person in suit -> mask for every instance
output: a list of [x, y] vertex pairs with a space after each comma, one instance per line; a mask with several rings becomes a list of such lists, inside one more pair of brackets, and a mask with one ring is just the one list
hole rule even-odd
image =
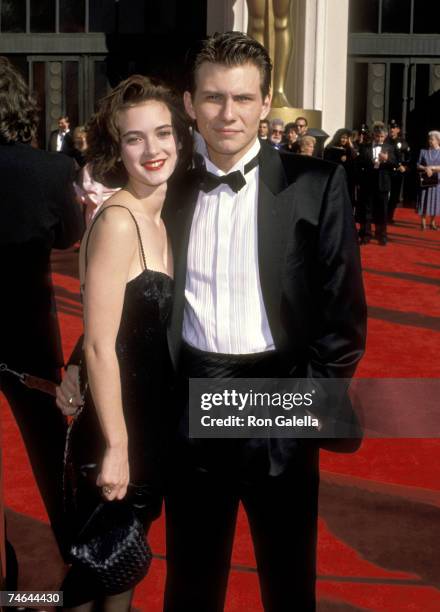
[[[190, 87], [184, 96], [185, 106], [196, 127], [194, 168], [181, 180], [169, 186], [164, 217], [172, 246], [175, 264], [175, 292], [168, 338], [171, 357], [181, 382], [176, 391], [176, 437], [170, 457], [165, 502], [167, 522], [167, 576], [164, 604], [165, 612], [218, 612], [223, 610], [239, 501], [243, 503], [251, 526], [264, 608], [271, 612], [297, 609], [306, 612], [315, 610], [316, 555], [319, 445], [294, 439], [200, 440], [189, 438], [188, 378], [280, 377], [351, 377], [364, 350], [366, 311], [356, 233], [343, 168], [318, 159], [276, 151], [258, 140], [258, 124], [270, 111], [271, 60], [263, 46], [243, 33], [227, 32], [207, 38], [195, 59]], [[71, 367], [57, 397], [60, 408], [79, 402], [75, 365]]]
[[75, 151], [73, 138], [70, 129], [70, 121], [68, 115], [63, 115], [58, 118], [58, 129], [52, 131], [49, 138], [48, 149], [51, 152], [61, 152], [69, 156], [73, 157]]
[[[42, 151], [31, 146], [38, 122], [37, 106], [21, 76], [6, 58], [0, 58], [0, 199], [2, 203], [0, 229], [0, 271], [3, 289], [0, 304], [0, 361], [16, 372], [24, 372], [58, 383], [63, 359], [50, 268], [50, 255], [53, 248], [64, 249], [69, 247], [81, 237], [83, 223], [80, 209], [75, 201], [73, 189], [74, 163], [66, 157]], [[8, 401], [22, 435], [34, 474], [59, 544], [63, 545], [62, 508], [62, 470], [65, 432], [65, 420], [56, 407], [54, 398], [40, 391], [28, 388], [15, 377], [6, 372], [0, 374], [1, 390]]]
[[251, 526], [264, 609], [273, 612], [297, 609], [303, 612], [315, 610], [315, 561], [318, 485], [318, 447], [294, 439], [194, 440], [188, 436], [188, 406], [183, 398], [189, 377], [351, 377], [364, 350], [366, 313], [355, 227], [343, 168], [317, 159], [280, 152], [259, 143], [257, 136], [259, 121], [267, 116], [271, 102], [270, 87], [271, 61], [263, 46], [238, 31], [211, 36], [195, 58], [191, 87], [184, 95], [185, 105], [202, 138], [197, 138], [196, 179], [189, 175], [186, 185], [179, 185], [178, 197], [171, 197], [166, 219], [175, 258], [175, 294], [169, 341], [173, 361], [182, 378], [179, 434], [171, 464], [169, 489], [166, 497], [168, 566], [164, 610], [168, 612], [216, 612], [223, 609], [239, 500], [243, 503]]
[[295, 120], [295, 124], [297, 132], [299, 138], [304, 136], [307, 134], [308, 130], [308, 122], [306, 118], [302, 116], [298, 116]]
[[273, 148], [277, 150], [280, 150], [283, 144], [284, 130], [284, 123], [282, 119], [276, 118], [271, 121], [271, 129], [269, 141]]
[[373, 128], [373, 137], [371, 143], [359, 145], [359, 154], [356, 160], [359, 168], [360, 195], [359, 218], [360, 223], [359, 236], [361, 245], [367, 245], [371, 240], [372, 236], [371, 223], [375, 222], [375, 236], [382, 247], [387, 245], [387, 225], [389, 196], [391, 188], [391, 175], [396, 165], [396, 160], [393, 146], [385, 143], [386, 129], [380, 125]]
[[401, 127], [397, 121], [392, 120], [389, 125], [389, 133], [384, 143], [392, 145], [394, 149], [394, 154], [396, 161], [395, 169], [391, 176], [391, 188], [388, 209], [387, 220], [388, 224], [393, 224], [395, 211], [401, 199], [405, 174], [408, 172], [410, 164], [410, 148], [408, 143], [401, 134]]
[[260, 121], [258, 135], [261, 141], [266, 141], [269, 139], [270, 128], [270, 124], [269, 120], [265, 119], [264, 119]]

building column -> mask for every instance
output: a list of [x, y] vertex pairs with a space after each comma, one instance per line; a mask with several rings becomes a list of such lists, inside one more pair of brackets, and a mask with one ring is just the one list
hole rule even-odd
[[[330, 134], [345, 125], [348, 39], [348, 0], [292, 0], [293, 44], [292, 54], [287, 73], [286, 93], [290, 103], [293, 107], [322, 111], [322, 128]], [[208, 12], [207, 25], [208, 33], [231, 30], [247, 31], [247, 9], [246, 0], [208, 0], [207, 5]]]
[[367, 110], [367, 124], [371, 127], [372, 124], [377, 121], [384, 121], [385, 117], [385, 88], [386, 66], [384, 63], [369, 63], [368, 68], [368, 87]]
[[296, 0], [294, 9], [295, 13], [296, 45], [294, 59], [291, 66], [292, 78], [288, 82], [295, 87], [291, 94], [292, 101], [296, 106], [322, 111], [322, 128], [331, 135], [338, 129], [345, 126], [348, 37], [348, 0]]

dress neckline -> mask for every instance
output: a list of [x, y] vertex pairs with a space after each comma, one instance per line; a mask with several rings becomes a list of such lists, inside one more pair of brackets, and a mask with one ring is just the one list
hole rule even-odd
[[144, 268], [140, 273], [128, 281], [126, 282], [126, 286], [142, 277], [145, 273], [149, 273], [158, 275], [163, 276], [169, 280], [173, 282], [174, 282], [174, 278], [165, 272], [160, 271], [149, 268]]

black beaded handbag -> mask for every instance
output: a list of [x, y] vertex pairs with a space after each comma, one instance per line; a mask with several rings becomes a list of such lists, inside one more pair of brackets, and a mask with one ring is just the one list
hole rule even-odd
[[122, 500], [99, 503], [77, 536], [70, 550], [71, 558], [96, 579], [108, 595], [124, 592], [131, 589], [146, 576], [152, 560], [151, 550], [146, 540], [144, 529], [130, 504]]
[[[84, 488], [88, 488], [97, 503], [90, 515], [76, 533], [70, 548], [70, 562], [76, 563], [92, 576], [107, 595], [118, 594], [133, 588], [147, 575], [152, 559], [152, 552], [146, 539], [145, 530], [134, 509], [133, 503], [141, 510], [145, 505], [145, 499], [150, 499], [145, 493], [146, 487], [137, 487], [129, 485], [130, 492], [123, 500], [113, 501], [98, 501], [96, 482], [96, 464], [92, 463], [75, 469], [71, 454], [72, 435], [76, 424], [82, 415], [86, 405], [82, 405], [69, 426], [66, 441], [64, 464], [64, 491], [66, 511], [70, 508], [73, 514], [78, 514], [78, 496]], [[80, 386], [83, 397], [89, 392], [85, 366], [83, 360], [80, 366]]]
[[423, 172], [419, 172], [418, 176], [419, 178], [419, 186], [422, 190], [437, 186], [439, 183], [439, 177], [438, 173], [434, 173], [430, 176]]

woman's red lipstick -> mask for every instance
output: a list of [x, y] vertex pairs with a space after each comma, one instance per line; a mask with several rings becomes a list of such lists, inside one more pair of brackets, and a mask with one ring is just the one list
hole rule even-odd
[[150, 171], [154, 171], [159, 170], [162, 168], [165, 163], [166, 159], [160, 159], [158, 160], [150, 160], [144, 163], [143, 166], [146, 170]]

